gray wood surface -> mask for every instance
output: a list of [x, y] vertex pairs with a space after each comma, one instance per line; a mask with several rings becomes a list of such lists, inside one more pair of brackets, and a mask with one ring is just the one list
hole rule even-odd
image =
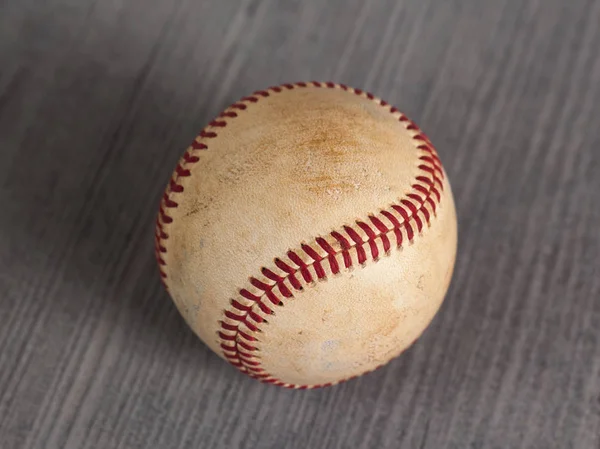
[[[0, 3], [0, 449], [19, 448], [460, 448], [600, 449], [600, 1], [596, 0], [270, 0], [260, 1], [196, 0], [5, 0]], [[460, 245], [455, 277], [442, 310], [424, 336], [400, 358], [371, 375], [328, 389], [300, 393], [255, 383], [216, 357], [188, 330], [159, 283], [153, 255], [153, 225], [159, 197], [177, 159], [199, 129], [229, 103], [254, 90], [278, 83], [314, 79], [342, 82], [371, 91], [398, 106], [424, 128], [436, 145], [453, 184], [460, 219]]]

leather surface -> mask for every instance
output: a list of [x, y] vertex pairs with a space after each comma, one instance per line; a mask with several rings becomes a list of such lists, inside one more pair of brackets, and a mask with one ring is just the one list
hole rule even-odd
[[290, 383], [297, 384], [315, 383], [322, 384], [362, 374], [385, 364], [415, 341], [427, 326], [440, 306], [451, 279], [456, 249], [456, 221], [453, 200], [447, 182], [444, 196], [430, 228], [414, 238], [414, 242], [400, 249], [392, 249], [389, 255], [329, 279], [301, 292], [296, 299], [285, 302], [284, 306], [276, 309], [276, 314], [263, 329], [258, 346], [265, 370]]
[[[242, 288], [252, 289], [248, 279], [260, 275], [262, 266], [278, 272], [273, 261], [306, 244], [323, 253], [314, 240], [350, 225], [368, 239], [356, 222], [409, 198], [419, 175], [429, 174], [421, 169], [423, 151], [418, 148], [423, 142], [413, 138], [418, 132], [406, 129], [407, 123], [399, 121], [400, 114], [362, 95], [336, 88], [307, 86], [253, 96], [251, 101], [244, 101], [245, 109], [229, 108], [238, 116], [221, 118], [196, 140], [209, 148], [188, 151], [199, 160], [182, 166], [191, 171], [189, 176], [176, 178], [184, 191], [167, 193], [177, 205], [163, 210], [171, 219], [160, 228], [169, 236], [160, 243], [167, 251], [161, 255], [169, 291], [190, 325], [215, 352], [221, 354], [219, 334], [226, 309], [232, 309], [230, 303]], [[456, 250], [456, 221], [450, 186], [445, 178], [443, 194], [436, 213], [430, 211], [432, 228], [405, 240], [407, 248], [389, 250], [390, 257], [365, 263], [364, 267], [309, 286], [292, 299], [281, 298], [284, 306], [277, 306], [276, 317], [268, 313], [263, 317], [269, 322], [258, 333], [244, 327], [244, 332], [259, 340], [257, 345], [265, 372], [288, 384], [313, 385], [336, 382], [371, 370], [387, 362], [416, 339], [437, 311], [448, 285]], [[380, 217], [391, 230], [393, 224], [384, 216]]]

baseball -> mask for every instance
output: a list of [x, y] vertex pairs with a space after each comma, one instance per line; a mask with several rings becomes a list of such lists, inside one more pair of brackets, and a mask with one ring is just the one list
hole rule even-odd
[[189, 326], [217, 354], [252, 378], [281, 386], [300, 389], [329, 386], [374, 370], [396, 357], [421, 335], [440, 307], [452, 277], [457, 241], [457, 227], [455, 209], [449, 181], [431, 142], [416, 125], [394, 107], [368, 93], [339, 84], [312, 82], [287, 84], [257, 92], [228, 107], [202, 131], [180, 159], [161, 201], [156, 230], [156, 253], [164, 285]]

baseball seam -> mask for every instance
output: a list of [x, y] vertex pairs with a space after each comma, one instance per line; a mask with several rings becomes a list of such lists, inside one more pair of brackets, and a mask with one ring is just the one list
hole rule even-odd
[[207, 141], [216, 137], [220, 128], [227, 126], [227, 122], [264, 97], [287, 90], [312, 86], [344, 90], [370, 100], [387, 109], [411, 134], [419, 154], [419, 175], [415, 177], [410, 190], [395, 203], [361, 220], [316, 238], [310, 243], [302, 243], [299, 249], [288, 251], [284, 257], [274, 259], [272, 267], [261, 267], [261, 274], [250, 278], [247, 286], [238, 290], [239, 296], [231, 299], [229, 308], [224, 310], [218, 333], [220, 347], [226, 359], [244, 373], [263, 382], [296, 389], [318, 388], [334, 384], [300, 385], [286, 383], [266, 372], [261, 365], [258, 346], [261, 326], [267, 323], [275, 308], [283, 305], [285, 301], [312, 284], [369, 262], [377, 262], [383, 255], [389, 255], [395, 245], [398, 250], [409, 243], [428, 226], [440, 202], [444, 175], [440, 161], [432, 144], [416, 124], [386, 102], [369, 93], [340, 84], [315, 82], [301, 82], [272, 87], [254, 93], [233, 104], [202, 130], [180, 160], [161, 200], [156, 224], [155, 251], [163, 284], [168, 291], [168, 278], [165, 270], [166, 262], [163, 256], [167, 252], [168, 228], [173, 221], [167, 210], [179, 207], [175, 197], [185, 191], [179, 179], [191, 176], [190, 167], [199, 161], [198, 152], [208, 150]]

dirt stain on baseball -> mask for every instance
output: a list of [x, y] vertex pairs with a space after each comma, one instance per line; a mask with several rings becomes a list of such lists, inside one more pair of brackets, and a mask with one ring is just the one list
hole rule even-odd
[[347, 169], [354, 165], [357, 153], [355, 149], [360, 145], [352, 132], [348, 132], [343, 127], [322, 125], [312, 130], [312, 135], [304, 140], [299, 147], [297, 168], [294, 172], [295, 182], [305, 184], [307, 190], [320, 195], [324, 194], [335, 199], [341, 198], [344, 194], [358, 190], [364, 180]]

